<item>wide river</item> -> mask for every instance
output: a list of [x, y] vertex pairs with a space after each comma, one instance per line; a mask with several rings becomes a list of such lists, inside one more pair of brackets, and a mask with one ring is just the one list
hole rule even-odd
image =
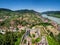
[[60, 24], [60, 18], [58, 18], [46, 15], [47, 14], [42, 14], [42, 17], [47, 18], [54, 21], [58, 24]]

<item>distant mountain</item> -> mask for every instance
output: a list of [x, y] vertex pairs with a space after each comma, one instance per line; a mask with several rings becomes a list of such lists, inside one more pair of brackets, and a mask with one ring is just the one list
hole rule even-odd
[[51, 16], [55, 17], [60, 18], [60, 11], [47, 11], [42, 13], [43, 14], [48, 14], [46, 15]]
[[42, 14], [60, 14], [60, 11], [45, 11], [47, 12], [42, 12]]
[[32, 10], [25, 9], [23, 10], [18, 10], [14, 11], [17, 12], [24, 13], [22, 12], [26, 13], [30, 13], [28, 12], [32, 13], [35, 12], [33, 13], [38, 13], [36, 11]]
[[0, 11], [12, 11], [12, 10], [4, 8], [0, 8]]
[[41, 14], [33, 10], [24, 9], [22, 10], [15, 10], [15, 11], [8, 9], [4, 8], [0, 8], [0, 15], [7, 15], [12, 13], [13, 14], [19, 14], [30, 13], [37, 14]]

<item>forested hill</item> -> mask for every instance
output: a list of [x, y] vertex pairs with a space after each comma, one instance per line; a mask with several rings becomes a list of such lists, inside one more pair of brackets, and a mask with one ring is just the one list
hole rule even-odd
[[45, 11], [47, 12], [42, 12], [42, 14], [60, 14], [60, 11]]
[[0, 8], [0, 12], [3, 11], [11, 11], [13, 10], [2, 8]]
[[41, 13], [44, 14], [48, 14], [46, 15], [51, 16], [55, 17], [60, 18], [60, 11], [48, 11], [46, 12]]
[[6, 12], [4, 11], [9, 12], [21, 13], [39, 13], [33, 10], [24, 9], [20, 10], [15, 10], [15, 11], [8, 9], [4, 8], [0, 8], [0, 14], [2, 12]]
[[5, 16], [6, 15], [10, 16], [9, 15], [21, 14], [30, 13], [35, 14], [39, 14], [39, 15], [41, 14], [33, 10], [24, 9], [22, 10], [16, 10], [14, 11], [9, 9], [1, 8], [0, 9], [0, 16], [3, 15]]

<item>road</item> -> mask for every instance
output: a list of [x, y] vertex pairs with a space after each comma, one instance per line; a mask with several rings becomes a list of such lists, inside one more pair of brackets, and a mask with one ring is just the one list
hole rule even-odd
[[29, 35], [30, 29], [26, 29], [26, 31], [24, 35], [23, 35], [21, 40], [20, 45], [24, 45], [22, 44], [24, 40], [26, 37], [27, 36]]

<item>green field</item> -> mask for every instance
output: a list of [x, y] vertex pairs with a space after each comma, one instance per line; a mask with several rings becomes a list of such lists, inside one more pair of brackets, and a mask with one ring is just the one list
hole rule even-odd
[[49, 36], [47, 36], [48, 44], [51, 45], [59, 45], [59, 44], [53, 37]]

